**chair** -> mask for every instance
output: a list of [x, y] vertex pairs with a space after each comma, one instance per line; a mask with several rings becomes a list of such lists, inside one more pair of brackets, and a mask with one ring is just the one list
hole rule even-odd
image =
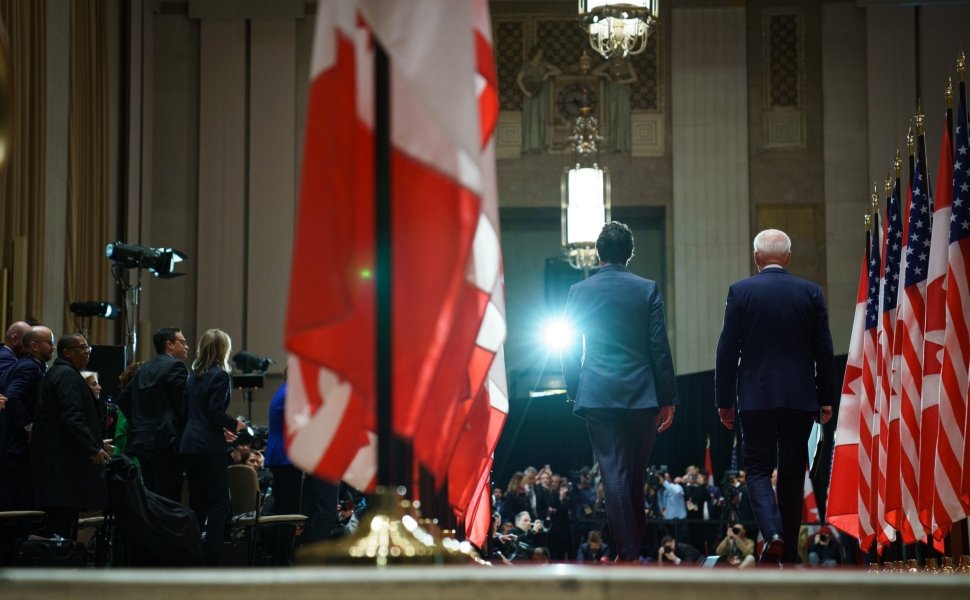
[[[309, 518], [301, 514], [261, 515], [263, 496], [260, 490], [258, 476], [255, 469], [246, 465], [231, 465], [227, 467], [230, 493], [230, 510], [233, 527], [241, 527], [247, 529], [247, 552], [249, 565], [254, 565], [255, 561], [260, 529], [267, 527], [291, 526], [295, 529], [304, 523]], [[273, 558], [277, 565], [280, 561], [280, 548], [278, 539]]]

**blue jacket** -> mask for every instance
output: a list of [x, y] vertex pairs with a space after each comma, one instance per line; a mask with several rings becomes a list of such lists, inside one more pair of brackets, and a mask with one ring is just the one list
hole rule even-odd
[[231, 379], [229, 374], [220, 368], [213, 368], [201, 375], [190, 374], [185, 389], [185, 396], [187, 407], [187, 423], [180, 441], [179, 450], [180, 454], [227, 454], [228, 446], [225, 440], [223, 429], [236, 430], [236, 419], [225, 412], [229, 405], [231, 397]]
[[576, 402], [574, 412], [581, 414], [585, 408], [645, 409], [677, 404], [677, 392], [673, 363], [666, 331], [663, 300], [655, 282], [635, 275], [622, 266], [607, 264], [597, 273], [570, 288], [565, 311], [566, 318], [575, 329], [579, 339], [562, 353], [562, 365], [568, 396]]
[[38, 386], [46, 370], [46, 365], [31, 356], [25, 356], [15, 362], [0, 379], [0, 387], [7, 398], [6, 410], [0, 412], [0, 456], [22, 456], [28, 453], [28, 435], [25, 428], [33, 423]]
[[730, 287], [726, 303], [723, 328], [717, 345], [715, 379], [717, 408], [734, 408], [736, 398], [738, 412], [781, 408], [817, 412], [821, 406], [832, 405], [834, 395], [833, 376], [833, 346], [829, 329], [826, 304], [821, 289], [817, 284], [791, 275], [786, 269], [766, 268], [756, 275], [737, 282]]

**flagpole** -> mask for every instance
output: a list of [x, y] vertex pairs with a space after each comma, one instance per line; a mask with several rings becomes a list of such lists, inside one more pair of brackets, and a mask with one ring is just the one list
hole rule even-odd
[[387, 487], [393, 485], [391, 464], [392, 456], [391, 449], [393, 412], [392, 401], [392, 371], [393, 365], [392, 342], [392, 284], [393, 278], [391, 252], [392, 244], [391, 219], [391, 131], [389, 59], [381, 43], [375, 43], [375, 125], [374, 129], [375, 169], [375, 229], [376, 255], [375, 274], [376, 306], [375, 375], [377, 454], [377, 485]]

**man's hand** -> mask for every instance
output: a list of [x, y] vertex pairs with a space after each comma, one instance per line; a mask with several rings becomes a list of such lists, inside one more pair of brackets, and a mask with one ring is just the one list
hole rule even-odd
[[111, 457], [103, 448], [97, 452], [93, 454], [89, 457], [94, 464], [103, 465], [109, 461]]
[[831, 404], [826, 406], [822, 406], [820, 416], [821, 420], [821, 424], [825, 424], [832, 418], [833, 414], [833, 410]]
[[658, 432], [662, 432], [669, 428], [673, 423], [676, 407], [672, 405], [666, 405], [660, 407], [659, 413], [657, 419]]
[[223, 430], [225, 442], [230, 444], [234, 442], [238, 437], [232, 432], [224, 428]]
[[735, 416], [735, 408], [719, 408], [718, 411], [719, 418], [723, 425], [729, 430], [733, 430], [734, 426]]
[[115, 448], [113, 444], [113, 439], [106, 439], [102, 441], [102, 448], [105, 452], [109, 454], [109, 456], [114, 452]]
[[0, 411], [4, 410], [6, 404], [7, 398], [1, 394], [0, 395]]

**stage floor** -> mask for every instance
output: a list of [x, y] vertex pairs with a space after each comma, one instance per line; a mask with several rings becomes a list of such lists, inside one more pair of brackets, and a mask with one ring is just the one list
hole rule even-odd
[[970, 597], [970, 574], [874, 573], [852, 569], [811, 570], [805, 569], [754, 569], [750, 570], [568, 565], [496, 567], [456, 566], [436, 567], [321, 567], [175, 570], [93, 569], [0, 569], [0, 598], [7, 600], [31, 599], [62, 600], [85, 598], [126, 598], [132, 600], [238, 600], [242, 598], [269, 598], [273, 600], [296, 600], [328, 598], [343, 600], [386, 598], [409, 600], [468, 598], [475, 600], [508, 600], [512, 598], [555, 598], [559, 600], [615, 600], [648, 598], [686, 600], [817, 600], [821, 597], [860, 600], [955, 600]]

